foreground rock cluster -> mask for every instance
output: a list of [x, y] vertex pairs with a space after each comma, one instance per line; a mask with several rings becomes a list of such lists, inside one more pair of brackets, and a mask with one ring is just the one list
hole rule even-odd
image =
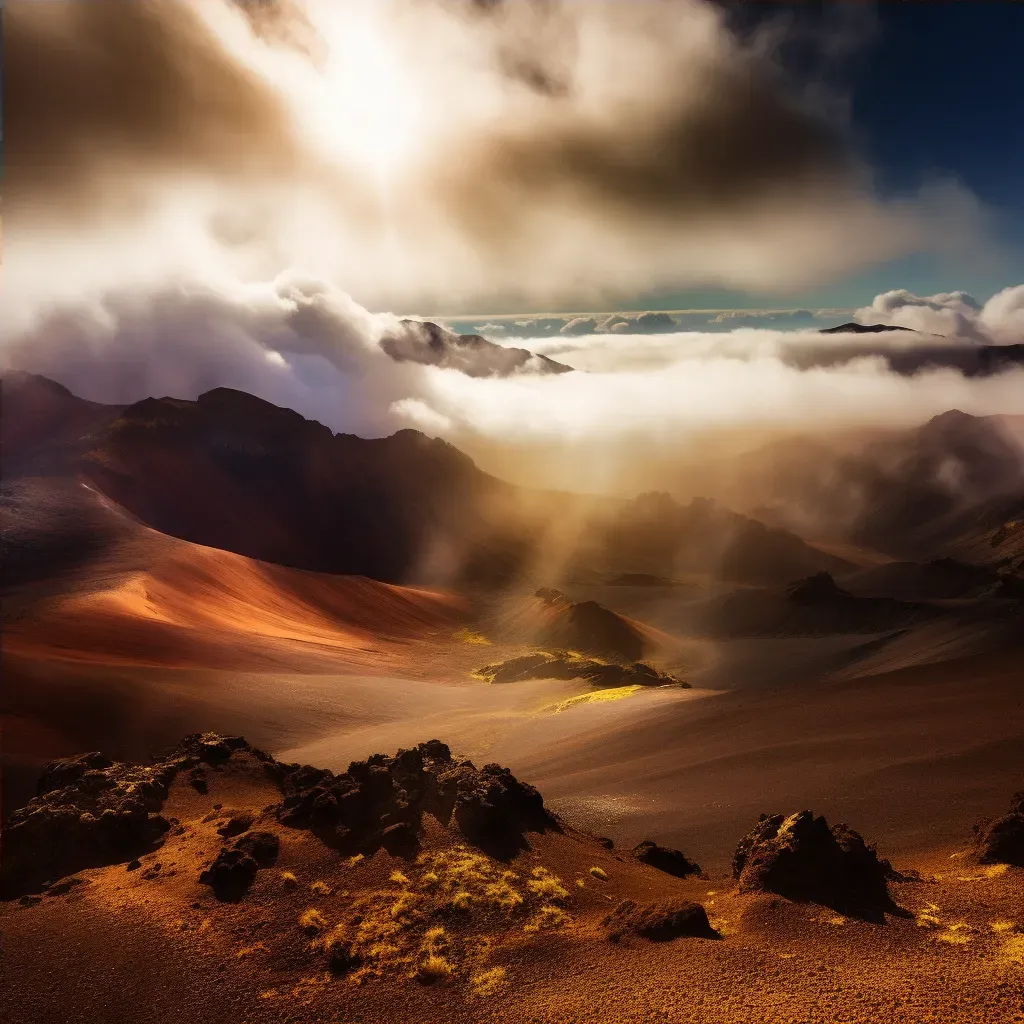
[[[235, 750], [250, 746], [242, 739], [195, 735], [185, 738], [171, 757], [147, 766], [118, 763], [97, 751], [49, 763], [38, 782], [36, 798], [10, 815], [4, 828], [4, 855], [0, 881], [0, 892], [9, 895], [39, 887], [48, 879], [58, 878], [84, 868], [128, 860], [156, 847], [174, 823], [160, 814], [171, 783], [180, 770], [203, 771], [202, 766], [227, 761]], [[268, 755], [255, 752], [268, 761]]]
[[[309, 829], [330, 847], [349, 854], [371, 854], [382, 847], [399, 855], [416, 849], [424, 812], [456, 828], [471, 842], [500, 856], [511, 855], [525, 844], [525, 832], [559, 828], [537, 791], [498, 765], [477, 766], [453, 758], [447, 745], [434, 740], [391, 756], [380, 754], [352, 764], [345, 773], [279, 762], [240, 738], [206, 734], [186, 737], [168, 757], [146, 766], [118, 763], [97, 752], [51, 762], [40, 779], [37, 796], [10, 816], [6, 824], [0, 890], [6, 897], [46, 887], [47, 882], [85, 868], [132, 860], [158, 847], [177, 822], [160, 814], [175, 776], [184, 771], [189, 784], [200, 793], [207, 790], [207, 770], [244, 752], [278, 784], [284, 799], [263, 812], [287, 827]], [[243, 896], [259, 870], [276, 862], [280, 839], [270, 831], [251, 831], [256, 819], [249, 815], [245, 820], [232, 818], [219, 831], [226, 843], [199, 878], [224, 900]]]
[[392, 756], [377, 753], [365, 761], [353, 762], [346, 773], [336, 775], [325, 769], [275, 763], [269, 768], [285, 794], [278, 816], [284, 825], [309, 829], [330, 846], [349, 854], [369, 854], [382, 847], [395, 854], [406, 853], [415, 848], [422, 815], [428, 812], [446, 824], [453, 822], [460, 832], [477, 845], [503, 854], [516, 851], [524, 844], [524, 832], [557, 828], [557, 821], [546, 810], [538, 790], [516, 779], [508, 769], [491, 763], [478, 770], [472, 762], [455, 760], [446, 744], [433, 740]]

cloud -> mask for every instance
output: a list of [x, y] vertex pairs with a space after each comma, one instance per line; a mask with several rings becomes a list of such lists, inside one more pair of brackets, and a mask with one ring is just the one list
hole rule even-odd
[[473, 298], [581, 301], [691, 284], [764, 289], [802, 287], [912, 250], [970, 246], [978, 210], [971, 196], [949, 184], [897, 199], [879, 197], [840, 123], [778, 64], [779, 36], [735, 36], [717, 6], [697, 0], [528, 4], [406, 0], [221, 0], [124, 3], [119, 0], [50, 0], [9, 4], [6, 18], [5, 271], [22, 322], [46, 305], [128, 284], [150, 288], [199, 268], [211, 281], [262, 280], [294, 267], [334, 280], [373, 308], [420, 308]]
[[[185, 283], [148, 294], [126, 291], [58, 311], [2, 348], [3, 365], [50, 375], [85, 397], [119, 404], [151, 395], [190, 398], [218, 385], [241, 388], [325, 422], [335, 430], [378, 436], [409, 425], [437, 433], [480, 458], [488, 470], [516, 472], [534, 484], [601, 489], [626, 477], [648, 487], [656, 481], [656, 460], [673, 458], [711, 433], [744, 432], [761, 439], [774, 432], [812, 430], [818, 437], [830, 430], [917, 423], [953, 407], [969, 413], [1024, 413], [1024, 368], [1008, 367], [975, 379], [952, 367], [933, 366], [908, 375], [894, 371], [883, 356], [869, 351], [825, 365], [819, 354], [848, 344], [845, 336], [743, 328], [727, 333], [613, 334], [550, 338], [530, 346], [542, 354], [569, 355], [578, 372], [546, 376], [519, 373], [506, 378], [469, 376], [454, 369], [411, 361], [395, 363], [380, 347], [381, 339], [404, 331], [396, 317], [369, 313], [331, 284], [292, 275], [265, 284], [224, 288]], [[912, 335], [890, 335], [894, 352]]]

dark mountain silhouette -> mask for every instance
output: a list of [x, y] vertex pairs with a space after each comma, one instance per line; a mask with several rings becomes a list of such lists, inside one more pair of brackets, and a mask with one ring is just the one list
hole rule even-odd
[[865, 325], [854, 322], [849, 322], [833, 327], [820, 330], [819, 333], [826, 334], [843, 334], [847, 333], [862, 334], [868, 334], [898, 331], [913, 333], [919, 333], [912, 329], [903, 327], [879, 324]]
[[[243, 392], [219, 387], [192, 401], [152, 397], [125, 407], [87, 402], [46, 378], [19, 375], [4, 385], [4, 467], [8, 496], [4, 511], [27, 523], [39, 514], [38, 503], [14, 501], [20, 481], [47, 476], [62, 483], [47, 493], [48, 513], [74, 494], [74, 480], [84, 481], [154, 529], [176, 537], [282, 565], [334, 573], [361, 574], [383, 581], [442, 580], [504, 586], [535, 561], [551, 524], [570, 516], [580, 525], [561, 542], [577, 564], [593, 564], [608, 572], [703, 572], [746, 583], [782, 582], [807, 573], [848, 570], [846, 562], [812, 548], [791, 532], [772, 528], [703, 499], [682, 507], [667, 495], [645, 495], [629, 503], [577, 495], [526, 491], [489, 476], [452, 445], [409, 429], [375, 440], [333, 433], [326, 426]], [[22, 571], [31, 578], [37, 570], [26, 563]], [[103, 542], [99, 535], [81, 548]]]
[[394, 360], [400, 362], [408, 361], [457, 370], [471, 377], [509, 376], [516, 373], [553, 374], [571, 372], [573, 368], [522, 348], [503, 347], [477, 334], [460, 335], [432, 322], [407, 319], [401, 321], [401, 328], [384, 337], [380, 342], [381, 348]]

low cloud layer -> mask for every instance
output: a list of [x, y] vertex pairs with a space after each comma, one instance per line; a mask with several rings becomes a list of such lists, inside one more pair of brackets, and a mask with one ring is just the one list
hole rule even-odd
[[[321, 282], [292, 277], [264, 285], [218, 290], [206, 285], [174, 288], [147, 295], [121, 294], [61, 311], [3, 347], [3, 364], [52, 376], [87, 398], [128, 403], [149, 395], [191, 398], [217, 385], [241, 388], [320, 420], [337, 430], [373, 435], [411, 426], [442, 436], [478, 456], [487, 468], [549, 485], [605, 489], [626, 477], [640, 481], [643, 467], [677, 454], [709, 434], [727, 432], [766, 436], [774, 432], [913, 424], [954, 407], [974, 414], [1024, 413], [1024, 370], [1013, 366], [976, 379], [948, 366], [931, 366], [909, 375], [894, 371], [884, 357], [871, 350], [829, 365], [801, 356], [860, 342], [856, 336], [741, 329], [729, 333], [563, 336], [536, 343], [534, 349], [576, 368], [576, 372], [545, 376], [527, 372], [504, 378], [475, 378], [457, 370], [410, 361], [396, 363], [379, 345], [381, 339], [404, 329], [396, 318], [369, 313], [337, 289]], [[872, 346], [889, 344], [894, 352], [917, 335], [897, 333], [871, 337]]]
[[55, 300], [93, 295], [127, 283], [150, 289], [198, 271], [210, 282], [261, 281], [295, 267], [335, 282], [369, 306], [415, 310], [477, 300], [577, 302], [694, 285], [789, 291], [912, 251], [969, 250], [977, 225], [975, 200], [954, 184], [931, 184], [903, 198], [881, 197], [830, 104], [815, 100], [816, 83], [793, 78], [776, 59], [785, 32], [740, 38], [731, 32], [720, 8], [704, 1], [477, 3], [460, 0], [164, 0], [147, 4], [105, 0], [14, 0], [5, 11], [5, 270], [15, 315], [25, 322]]
[[905, 290], [894, 290], [877, 296], [871, 305], [856, 311], [856, 320], [863, 324], [876, 323], [904, 327], [920, 332], [942, 336], [951, 339], [997, 345], [1024, 343], [1024, 285], [1004, 289], [984, 303], [961, 291], [922, 297]]

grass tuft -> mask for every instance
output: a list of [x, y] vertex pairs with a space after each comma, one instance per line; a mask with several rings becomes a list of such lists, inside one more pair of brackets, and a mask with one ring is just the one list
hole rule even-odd
[[308, 934], [316, 934], [327, 929], [328, 923], [321, 912], [315, 908], [308, 908], [299, 917], [298, 921], [300, 928]]

